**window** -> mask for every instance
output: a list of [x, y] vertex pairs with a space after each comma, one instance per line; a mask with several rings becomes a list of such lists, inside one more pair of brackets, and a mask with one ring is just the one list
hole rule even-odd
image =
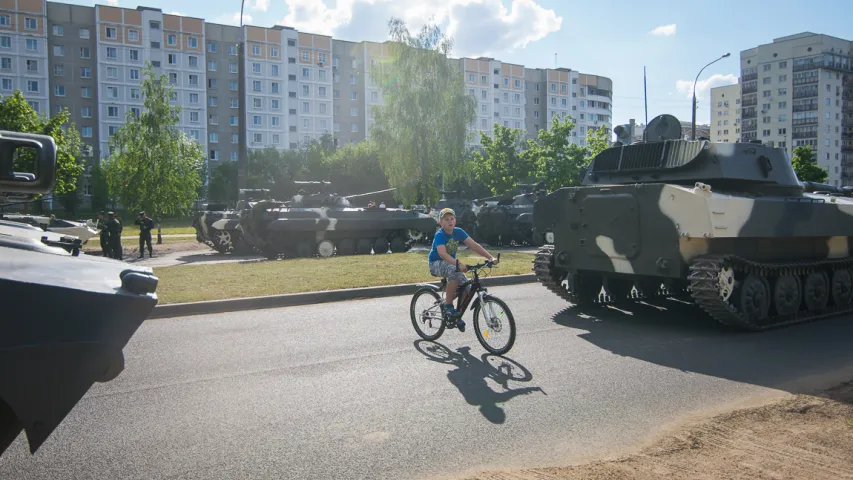
[[189, 85], [194, 86], [198, 86], [199, 84], [199, 75], [195, 74], [190, 74], [189, 77]]
[[207, 67], [209, 71], [216, 71], [217, 69], [217, 65], [215, 61], [208, 61], [208, 65]]
[[107, 39], [109, 39], [113, 40], [117, 39], [117, 31], [115, 27], [106, 27], [105, 30], [105, 35]]
[[170, 35], [167, 35], [167, 45], [170, 46], [176, 46], [177, 42], [176, 35], [172, 34], [168, 34]]
[[26, 49], [30, 51], [38, 52], [39, 50], [38, 45], [38, 41], [35, 39], [27, 39], [26, 42]]
[[81, 117], [84, 118], [91, 118], [91, 107], [82, 107], [80, 111], [81, 113]]
[[62, 45], [54, 45], [54, 50], [53, 48], [54, 56], [64, 56], [64, 46]]
[[81, 87], [81, 97], [84, 98], [91, 98], [92, 94], [92, 92], [91, 87]]
[[139, 32], [140, 31], [131, 29], [132, 30], [128, 30], [128, 32], [127, 36], [129, 41], [133, 41], [135, 42], [139, 41]]
[[199, 112], [197, 111], [192, 111], [190, 112], [189, 113], [189, 119], [190, 123], [199, 123]]
[[198, 47], [198, 38], [191, 35], [188, 39], [188, 44], [190, 48], [197, 49]]
[[117, 48], [115, 47], [107, 47], [106, 50], [106, 57], [114, 59], [117, 58]]
[[252, 45], [252, 55], [255, 56], [260, 56], [261, 54], [261, 50], [259, 45]]
[[108, 109], [108, 116], [110, 117], [117, 118], [119, 115], [118, 111], [119, 111], [117, 106], [109, 106]]
[[30, 30], [37, 30], [38, 28], [37, 20], [34, 18], [29, 17], [25, 17], [25, 29]]
[[64, 76], [64, 65], [62, 64], [58, 64], [54, 65], [54, 76]]
[[118, 87], [111, 86], [107, 86], [107, 96], [108, 98], [117, 99], [118, 97]]
[[80, 58], [87, 59], [91, 58], [90, 51], [89, 47], [80, 47]]
[[133, 49], [132, 49], [128, 51], [128, 56], [129, 60], [134, 61], [139, 61], [139, 50]]
[[189, 66], [197, 68], [198, 66], [198, 57], [196, 56], [188, 56], [188, 60]]
[[64, 97], [66, 94], [66, 90], [65, 86], [55, 86], [55, 96], [57, 96]]
[[92, 137], [92, 127], [90, 126], [83, 126], [81, 129], [81, 136], [84, 137], [88, 138]]
[[118, 71], [117, 67], [108, 66], [106, 69], [106, 74], [108, 79], [109, 78], [114, 79], [118, 77]]

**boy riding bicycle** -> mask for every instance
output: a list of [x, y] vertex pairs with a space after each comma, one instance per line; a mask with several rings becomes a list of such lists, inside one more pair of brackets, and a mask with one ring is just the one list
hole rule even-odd
[[456, 256], [459, 244], [463, 243], [473, 251], [494, 263], [499, 263], [484, 248], [470, 237], [463, 229], [455, 227], [456, 223], [455, 212], [449, 208], [445, 208], [440, 211], [439, 217], [440, 229], [436, 232], [428, 259], [429, 265], [429, 270], [432, 275], [448, 279], [445, 295], [445, 302], [441, 306], [442, 313], [450, 313], [455, 320], [460, 331], [465, 332], [465, 323], [461, 319], [461, 314], [452, 306], [458, 286], [468, 279], [464, 273], [468, 268], [461, 262], [457, 273]]

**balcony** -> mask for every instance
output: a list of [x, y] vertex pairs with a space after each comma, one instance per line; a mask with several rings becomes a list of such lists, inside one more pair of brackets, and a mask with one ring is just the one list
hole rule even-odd
[[815, 131], [816, 132], [797, 133], [793, 133], [792, 136], [793, 139], [804, 139], [817, 138], [817, 132]]
[[799, 90], [795, 90], [793, 94], [793, 98], [795, 99], [815, 97], [818, 96], [818, 88], [810, 88], [809, 89]]
[[600, 89], [591, 87], [587, 87], [587, 95], [594, 96], [592, 95], [606, 97], [612, 99], [612, 92], [608, 90]]
[[823, 64], [822, 59], [817, 61], [809, 62], [801, 64], [795, 64], [793, 67], [793, 72], [797, 72], [817, 69], [822, 68]]
[[793, 79], [793, 85], [795, 86], [811, 84], [820, 82], [819, 81], [819, 77], [817, 76], [808, 76], [810, 77], [801, 78], [797, 78]]
[[759, 74], [755, 73], [751, 73], [753, 74], [748, 74], [742, 75], [741, 82], [743, 83], [751, 81], [757, 80]]
[[818, 104], [816, 103], [809, 103], [811, 104], [803, 105], [794, 105], [793, 108], [793, 112], [799, 112], [814, 111], [818, 110]]
[[796, 119], [792, 120], [792, 125], [795, 126], [812, 125], [816, 125], [820, 122], [818, 118], [806, 118], [804, 119]]
[[742, 101], [741, 106], [744, 107], [757, 106], [758, 103], [757, 96], [755, 97], [751, 97], [750, 99]]
[[756, 93], [758, 89], [757, 86], [753, 86], [749, 87], [744, 86], [743, 88], [742, 86], [742, 94], [746, 95], [744, 94]]

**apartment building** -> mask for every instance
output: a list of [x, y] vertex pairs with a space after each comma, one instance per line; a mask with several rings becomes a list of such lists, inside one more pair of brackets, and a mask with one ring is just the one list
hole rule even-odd
[[51, 115], [55, 114], [64, 109], [69, 112], [69, 121], [75, 124], [80, 132], [82, 145], [81, 154], [85, 163], [85, 169], [78, 186], [85, 196], [92, 195], [91, 172], [95, 160], [100, 158], [100, 134], [98, 88], [94, 74], [97, 70], [96, 52], [97, 44], [94, 27], [95, 23], [95, 10], [91, 7], [51, 2], [47, 2], [48, 36], [49, 51], [47, 68], [50, 72], [50, 93]]
[[722, 142], [731, 143], [739, 141], [740, 137], [740, 118], [741, 108], [740, 102], [741, 85], [739, 83], [730, 85], [713, 88], [711, 89], [710, 108], [711, 115], [710, 126], [710, 139], [714, 142]]
[[604, 126], [610, 135], [612, 118], [612, 81], [606, 77], [581, 73], [567, 68], [556, 69], [525, 69], [527, 113], [527, 138], [536, 138], [539, 130], [551, 128], [553, 117], [565, 118], [571, 115], [577, 127], [572, 131], [572, 142], [582, 146], [587, 146], [586, 136], [589, 129], [597, 129]]
[[[381, 86], [378, 79], [378, 70], [392, 57], [391, 46], [389, 42], [380, 43], [364, 41], [364, 59], [360, 65], [364, 73], [362, 81], [364, 85], [365, 99], [363, 108], [363, 112], [354, 111], [350, 111], [350, 117], [357, 117], [363, 115], [365, 120], [365, 138], [370, 139], [370, 129], [375, 123], [373, 111], [374, 106], [384, 105], [384, 101]], [[354, 80], [351, 76], [350, 80], [351, 84]], [[356, 78], [356, 83], [353, 85], [358, 85]]]
[[298, 103], [298, 136], [295, 140], [301, 143], [307, 143], [313, 140], [319, 140], [322, 135], [332, 133], [333, 121], [333, 115], [332, 100], [333, 92], [331, 56], [332, 56], [332, 37], [298, 32], [298, 55], [297, 59], [298, 69], [297, 75], [298, 81], [297, 93]]
[[478, 58], [461, 58], [457, 60], [459, 71], [463, 75], [465, 92], [477, 100], [476, 117], [469, 127], [469, 132], [472, 136], [467, 144], [471, 145], [480, 145], [480, 132], [493, 136], [495, 123], [515, 129], [526, 129], [525, 114], [526, 98], [524, 94], [524, 66], [500, 62], [494, 58], [480, 57]]
[[[279, 28], [264, 28], [244, 25], [245, 36], [244, 53], [244, 70], [246, 77], [246, 98], [237, 100], [245, 102], [246, 108], [246, 119], [237, 119], [238, 103], [231, 103], [236, 106], [229, 118], [229, 125], [247, 129], [247, 148], [252, 149], [261, 149], [270, 146], [280, 149], [288, 149], [297, 133], [295, 122], [289, 121], [291, 109], [296, 109], [296, 92], [289, 90], [288, 76], [295, 78], [296, 71], [289, 66], [295, 64], [295, 51], [288, 52], [288, 42], [294, 49], [296, 44], [295, 31]], [[236, 76], [233, 80], [235, 87], [239, 80]]]
[[16, 90], [21, 90], [28, 102], [38, 113], [45, 114], [50, 112], [47, 19], [47, 6], [44, 0], [6, 0], [0, 7], [0, 95], [10, 95]]
[[364, 139], [366, 134], [365, 116], [367, 96], [365, 85], [364, 65], [366, 56], [366, 42], [353, 42], [333, 39], [332, 54], [333, 106], [333, 134], [339, 145], [350, 144], [355, 144]]
[[853, 45], [851, 41], [825, 35], [806, 32], [775, 39], [770, 43], [741, 51], [741, 141], [759, 140], [768, 145], [785, 148], [790, 155], [798, 145], [810, 145], [816, 153], [818, 165], [828, 170], [827, 182], [837, 186], [853, 184], [853, 94], [851, 83], [853, 76]]
[[238, 48], [240, 40], [240, 27], [205, 23], [205, 44], [207, 66], [206, 77], [206, 101], [208, 150], [207, 155], [211, 172], [223, 161], [238, 161], [239, 128], [240, 122], [238, 112], [239, 105], [238, 76]]

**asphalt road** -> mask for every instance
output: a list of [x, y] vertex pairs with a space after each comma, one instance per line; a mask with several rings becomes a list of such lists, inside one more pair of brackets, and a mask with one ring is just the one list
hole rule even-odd
[[840, 318], [758, 334], [736, 334], [719, 329], [713, 322], [689, 319], [695, 310], [669, 300], [666, 311], [641, 304], [629, 314], [606, 308], [577, 313], [539, 284], [491, 289], [512, 307], [521, 332], [500, 374], [501, 358], [486, 355], [471, 332], [448, 331], [437, 343], [417, 341], [408, 314], [409, 296], [217, 315], [147, 321], [126, 350], [127, 370], [114, 382], [96, 385], [34, 457], [29, 454], [22, 435], [0, 460], [0, 478], [18, 479], [113, 478], [132, 479], [299, 478], [418, 478], [446, 476], [486, 468], [560, 465], [585, 461], [635, 445], [690, 415], [748, 399], [786, 392], [801, 393], [853, 375], [853, 318]]

